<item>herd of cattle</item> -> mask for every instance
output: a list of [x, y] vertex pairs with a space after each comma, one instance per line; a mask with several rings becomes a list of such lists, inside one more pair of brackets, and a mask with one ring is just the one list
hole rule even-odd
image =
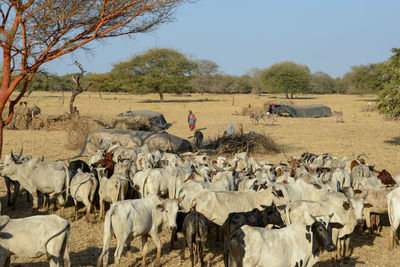
[[[90, 220], [91, 212], [99, 221], [104, 220], [103, 247], [96, 266], [109, 266], [110, 239], [115, 236], [117, 243], [113, 261], [119, 264], [125, 245], [129, 249], [131, 241], [140, 235], [142, 243], [142, 264], [146, 266], [147, 241], [150, 236], [157, 248], [155, 266], [160, 264], [162, 246], [159, 234], [162, 229], [171, 229], [171, 250], [179, 232], [183, 233], [184, 243], [180, 257], [185, 258], [185, 246], [189, 247], [192, 267], [199, 259], [201, 266], [205, 265], [203, 251], [206, 240], [211, 238], [210, 232], [215, 230], [214, 241], [224, 244], [224, 266], [313, 266], [322, 251], [328, 250], [337, 261], [351, 255], [350, 239], [355, 228], [364, 224], [371, 234], [380, 233], [380, 215], [388, 213], [391, 226], [390, 250], [400, 235], [400, 190], [397, 186], [400, 176], [394, 178], [385, 170], [379, 171], [367, 164], [362, 155], [341, 159], [327, 154], [317, 155], [305, 152], [298, 158], [287, 158], [287, 163], [272, 164], [266, 160], [259, 161], [245, 153], [238, 153], [231, 159], [220, 157], [214, 160], [207, 156], [194, 153], [176, 154], [150, 150], [148, 146], [125, 148], [113, 139], [106, 137], [101, 140], [100, 149], [86, 162], [82, 160], [71, 161], [68, 166], [62, 162], [44, 162], [43, 158], [11, 153], [7, 155], [0, 167], [7, 186], [8, 205], [14, 208], [20, 185], [33, 197], [33, 213], [37, 212], [40, 197], [47, 212], [51, 203], [61, 208], [60, 215], [64, 217], [64, 208], [70, 195], [75, 205], [75, 220], [79, 217], [78, 203], [82, 202], [86, 208], [86, 220]], [[51, 266], [70, 266], [68, 247], [70, 225], [68, 221], [54, 214], [33, 216], [19, 219], [10, 219], [7, 215], [0, 216], [0, 266], [9, 266], [11, 254], [32, 258], [46, 255]], [[105, 202], [111, 203], [107, 213]], [[10, 189], [10, 184], [14, 184], [14, 194]], [[95, 214], [98, 206], [100, 210], [99, 214]]]

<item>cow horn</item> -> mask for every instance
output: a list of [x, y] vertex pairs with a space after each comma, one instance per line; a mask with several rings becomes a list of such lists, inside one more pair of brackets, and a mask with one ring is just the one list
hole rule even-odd
[[368, 158], [369, 160], [369, 157], [364, 153], [359, 154], [356, 158], [358, 159], [362, 156], [364, 156]]
[[15, 164], [16, 162], [17, 164], [17, 159], [15, 157], [13, 152], [12, 151], [11, 149], [11, 158]]
[[20, 159], [22, 155], [23, 151], [23, 146], [21, 146], [21, 148], [20, 152], [18, 156], [18, 159]]
[[363, 197], [364, 201], [366, 199], [368, 195], [368, 190]]

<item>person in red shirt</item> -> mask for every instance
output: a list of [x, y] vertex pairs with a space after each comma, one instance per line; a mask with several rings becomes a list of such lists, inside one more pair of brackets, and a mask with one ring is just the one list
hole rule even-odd
[[190, 130], [193, 131], [195, 129], [195, 125], [197, 120], [195, 116], [192, 112], [193, 111], [189, 110], [188, 118], [188, 122]]

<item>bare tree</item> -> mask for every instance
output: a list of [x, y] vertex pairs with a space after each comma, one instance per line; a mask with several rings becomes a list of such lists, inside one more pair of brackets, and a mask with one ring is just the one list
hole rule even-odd
[[80, 82], [82, 78], [86, 71], [84, 70], [82, 66], [79, 62], [75, 61], [74, 63], [80, 70], [80, 72], [71, 76], [75, 84], [75, 86], [72, 90], [72, 93], [70, 101], [70, 115], [76, 115], [77, 110], [75, 106], [74, 108], [74, 103], [76, 96], [85, 91], [91, 86], [91, 82], [89, 82], [87, 86], [83, 88]]
[[[3, 54], [2, 63], [3, 63], [0, 93], [0, 156], [2, 150], [4, 126], [11, 122], [14, 112], [14, 107], [26, 92], [28, 86], [35, 74], [43, 64], [81, 48], [94, 40], [138, 33], [144, 33], [153, 29], [158, 25], [171, 20], [174, 10], [181, 4], [190, 0], [71, 0], [67, 1], [61, 0], [1, 0], [0, 5], [0, 44]], [[13, 100], [9, 98], [20, 83], [22, 89]], [[8, 103], [8, 115], [2, 116]]]

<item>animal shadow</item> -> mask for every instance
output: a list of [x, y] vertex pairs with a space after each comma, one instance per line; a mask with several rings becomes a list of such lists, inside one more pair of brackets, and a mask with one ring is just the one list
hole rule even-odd
[[384, 143], [392, 145], [400, 145], [400, 136], [396, 136], [398, 137], [394, 137], [390, 140], [385, 140]]

